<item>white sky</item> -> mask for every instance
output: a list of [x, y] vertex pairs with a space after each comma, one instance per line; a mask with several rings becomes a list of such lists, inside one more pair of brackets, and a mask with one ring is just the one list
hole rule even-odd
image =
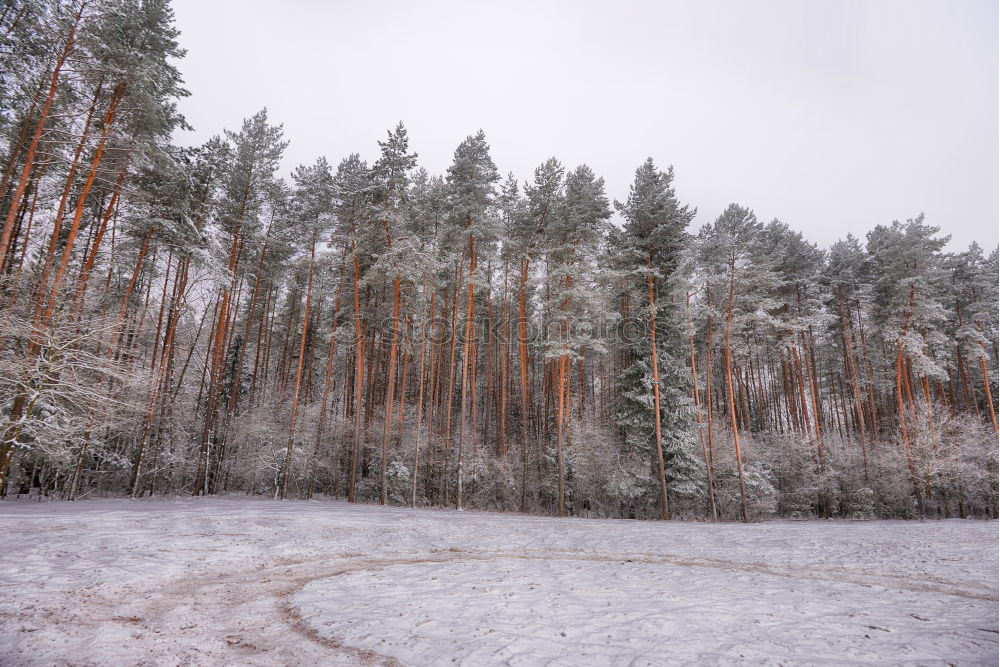
[[192, 95], [180, 107], [196, 130], [178, 140], [197, 144], [266, 106], [289, 140], [284, 171], [324, 154], [335, 165], [351, 151], [373, 160], [386, 130], [403, 120], [421, 164], [434, 174], [445, 171], [459, 142], [482, 126], [501, 172], [513, 171], [522, 183], [550, 155], [571, 167], [585, 161], [606, 178], [609, 196], [624, 200], [637, 165], [649, 155], [663, 168], [674, 164], [678, 197], [699, 209], [696, 226], [713, 220], [732, 200], [751, 207], [765, 222], [776, 217], [825, 246], [850, 232], [861, 237], [875, 225], [926, 213], [928, 222], [953, 235], [955, 250], [975, 240], [991, 249], [998, 241], [998, 13], [995, 0], [873, 0], [541, 1], [442, 1], [173, 0], [181, 41], [189, 55], [179, 64]]

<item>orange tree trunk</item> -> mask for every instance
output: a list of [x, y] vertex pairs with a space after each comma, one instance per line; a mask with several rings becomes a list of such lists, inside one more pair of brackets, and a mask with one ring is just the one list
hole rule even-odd
[[360, 260], [355, 247], [354, 268], [354, 278], [353, 282], [354, 296], [356, 346], [354, 382], [353, 427], [349, 477], [347, 493], [348, 502], [356, 502], [355, 493], [362, 436], [361, 426], [361, 417], [364, 368], [364, 350], [365, 340], [361, 317], [359, 287], [360, 271]]
[[[411, 506], [416, 507], [417, 484], [420, 459], [420, 434], [423, 420], [424, 406], [425, 373], [426, 333], [427, 321], [423, 320], [421, 324], [419, 369], [418, 374], [418, 393], [416, 409], [417, 414], [416, 428], [414, 440], [414, 465], [411, 494]], [[429, 311], [433, 319], [435, 294], [432, 290]], [[426, 280], [424, 286], [424, 294], [428, 290]], [[433, 341], [430, 342], [433, 352]]]
[[749, 522], [746, 496], [738, 427], [736, 417], [735, 399], [733, 386], [731, 352], [731, 334], [733, 315], [735, 291], [735, 259], [730, 264], [730, 285], [725, 334], [725, 348], [726, 378], [729, 408], [731, 426], [733, 435], [740, 491], [740, 515], [743, 522]]
[[[705, 395], [708, 449], [708, 475], [711, 483], [714, 483], [714, 449], [713, 426], [713, 401], [712, 392], [713, 388], [712, 355], [712, 329], [713, 319], [710, 311], [707, 318], [706, 347], [706, 391]], [[706, 286], [706, 305], [711, 308], [711, 291]]]
[[380, 504], [385, 505], [388, 500], [387, 471], [388, 465], [388, 453], [391, 435], [392, 424], [393, 400], [395, 385], [396, 363], [399, 331], [399, 296], [400, 290], [399, 277], [393, 279], [393, 328], [390, 349], [389, 362], [386, 377], [386, 383], [383, 438], [381, 456], [380, 479]]
[[463, 360], [460, 397], [459, 424], [459, 442], [457, 456], [457, 485], [456, 508], [462, 510], [463, 480], [463, 455], [466, 423], [467, 397], [469, 384], [470, 343], [474, 332], [474, 277], [476, 269], [475, 237], [470, 232], [469, 239], [469, 249], [470, 253], [465, 332], [465, 338], [463, 346]]
[[104, 151], [111, 127], [117, 114], [118, 107], [125, 93], [125, 85], [119, 85], [115, 90], [104, 117], [103, 131], [91, 162], [90, 170], [81, 192], [78, 197], [74, 214], [67, 237], [64, 243], [64, 249], [50, 289], [45, 311], [42, 317], [41, 326], [47, 326], [53, 315], [59, 291], [62, 285], [82, 218], [86, 201], [94, 182]]
[[311, 252], [309, 268], [307, 277], [306, 296], [295, 381], [291, 409], [289, 430], [282, 473], [279, 497], [284, 500], [287, 496], [288, 479], [291, 473], [291, 464], [293, 456], [295, 431], [302, 380], [303, 369], [310, 318], [312, 282], [315, 262], [315, 254], [316, 234], [314, 233], [311, 245]]
[[908, 306], [904, 317], [901, 334], [897, 344], [896, 367], [896, 388], [898, 419], [910, 476], [916, 498], [922, 515], [923, 513], [923, 499], [913, 456], [907, 423], [903, 398], [904, 386], [904, 364], [903, 341], [907, 334], [915, 296], [915, 285], [911, 285]]
[[[40, 140], [43, 133], [57, 92], [61, 69], [73, 49], [76, 31], [86, 6], [87, 2], [83, 1], [80, 5], [69, 33], [64, 47], [54, 65], [48, 92], [40, 113], [19, 181], [11, 200], [0, 237], [0, 271], [10, 243], [14, 221], [18, 204], [28, 184]], [[3, 481], [2, 472], [0, 474], [0, 485]], [[0, 464], [0, 471], [4, 466]]]
[[525, 300], [526, 287], [528, 276], [529, 262], [526, 258], [522, 262], [519, 296], [519, 319], [518, 323], [519, 333], [520, 379], [521, 413], [522, 448], [521, 511], [527, 512], [527, 482], [529, 463], [529, 424], [528, 420], [529, 412], [528, 377], [528, 339]]
[[[660, 387], [658, 369], [658, 357], [656, 343], [656, 325], [654, 284], [651, 272], [648, 276], [648, 290], [650, 314], [650, 339], [652, 366], [654, 398], [654, 423], [658, 472], [660, 520], [669, 520], [669, 511], [667, 495], [667, 487], [665, 471], [665, 460], [663, 448], [661, 426], [661, 410]], [[651, 254], [648, 261], [648, 267], [652, 271]]]
[[[986, 362], [987, 352], [981, 339], [979, 343], [981, 350], [979, 357], [979, 362], [983, 384], [984, 394], [988, 408], [994, 432], [998, 433], [998, 423], [996, 411], [993, 402], [992, 392], [990, 386], [988, 370]], [[982, 330], [981, 322], [977, 321], [977, 327], [981, 334]]]
[[119, 173], [110, 201], [101, 220], [100, 225], [96, 233], [77, 280], [77, 285], [74, 295], [74, 307], [80, 307], [87, 287], [88, 281], [109, 222], [116, 209], [127, 168], [123, 166]]
[[696, 362], [693, 322], [690, 311], [690, 293], [686, 299], [689, 333], [690, 358], [693, 387], [693, 397], [695, 405], [699, 437], [703, 452], [703, 458], [706, 468], [708, 497], [713, 520], [718, 521], [718, 513], [715, 499], [714, 482], [712, 474], [704, 430]]

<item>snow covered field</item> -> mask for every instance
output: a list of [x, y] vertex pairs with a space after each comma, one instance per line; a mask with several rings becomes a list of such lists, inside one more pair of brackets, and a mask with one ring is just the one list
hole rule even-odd
[[858, 664], [997, 664], [997, 523], [955, 520], [936, 522], [779, 522], [723, 525], [541, 518], [515, 515], [353, 506], [342, 502], [215, 499], [0, 503], [3, 548], [0, 554], [0, 664], [334, 665], [349, 664], [465, 665]]

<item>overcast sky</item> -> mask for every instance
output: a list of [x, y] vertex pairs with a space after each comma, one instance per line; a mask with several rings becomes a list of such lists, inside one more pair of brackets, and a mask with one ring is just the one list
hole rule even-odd
[[434, 174], [445, 171], [460, 140], [483, 127], [499, 169], [529, 180], [535, 166], [553, 154], [570, 168], [584, 161], [606, 178], [609, 197], [625, 199], [636, 166], [649, 155], [663, 168], [674, 165], [678, 197], [699, 209], [696, 225], [712, 221], [732, 200], [751, 207], [765, 222], [776, 217], [825, 246], [850, 232], [861, 237], [875, 225], [926, 213], [928, 222], [953, 235], [953, 250], [976, 240], [991, 249], [998, 241], [998, 13], [996, 0], [840, 0], [836, 2], [755, 0], [470, 2], [253, 0], [173, 0], [182, 43], [189, 55], [179, 64], [192, 95], [180, 104], [194, 131], [177, 138], [185, 144], [199, 143], [265, 106], [291, 142], [284, 163], [285, 171], [324, 154], [334, 165], [352, 151], [371, 161], [386, 130], [403, 120], [421, 164]]

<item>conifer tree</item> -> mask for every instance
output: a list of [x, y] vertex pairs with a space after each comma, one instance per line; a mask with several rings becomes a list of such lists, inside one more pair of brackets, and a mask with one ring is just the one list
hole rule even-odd
[[[672, 300], [668, 284], [680, 265], [687, 227], [696, 212], [680, 204], [673, 188], [673, 170], [660, 171], [650, 157], [638, 168], [626, 203], [616, 202], [616, 207], [625, 220], [625, 226], [615, 240], [622, 263], [624, 298], [635, 302], [636, 326], [625, 329], [645, 332], [628, 346], [629, 364], [621, 379], [622, 401], [617, 414], [617, 422], [626, 434], [626, 446], [651, 453], [654, 461], [660, 519], [669, 519], [668, 488], [668, 466], [672, 477], [692, 483], [691, 473], [694, 465], [689, 446], [693, 432], [690, 406], [683, 403], [687, 382], [682, 359], [668, 343], [676, 343], [682, 331], [676, 299]], [[664, 394], [668, 394], [672, 402], [664, 404]]]
[[950, 238], [935, 237], [938, 228], [925, 224], [923, 215], [902, 224], [895, 220], [891, 226], [878, 226], [868, 234], [868, 249], [873, 267], [878, 276], [873, 285], [873, 318], [883, 341], [894, 350], [895, 386], [895, 400], [900, 434], [916, 501], [921, 513], [926, 511], [926, 500], [911, 437], [912, 423], [917, 413], [917, 382], [923, 389], [924, 406], [929, 409], [930, 396], [922, 380], [927, 377], [943, 375], [943, 370], [928, 349], [926, 337], [928, 331], [937, 332], [946, 318], [946, 311], [939, 297], [944, 278], [940, 251]]
[[412, 277], [419, 274], [419, 263], [414, 261], [419, 247], [419, 240], [401, 234], [407, 227], [407, 204], [409, 185], [409, 175], [416, 164], [417, 154], [409, 154], [407, 132], [400, 122], [383, 143], [379, 141], [381, 156], [373, 166], [371, 177], [375, 209], [385, 235], [385, 249], [373, 267], [373, 273], [392, 282], [391, 340], [388, 365], [386, 371], [384, 421], [379, 480], [380, 504], [388, 503], [388, 465], [400, 330], [400, 313], [401, 285], [407, 280], [406, 288], [413, 290]]
[[[351, 154], [339, 164], [334, 180], [335, 204], [335, 236], [348, 250], [348, 261], [351, 267], [354, 332], [354, 364], [345, 369], [345, 374], [349, 373], [352, 384], [352, 399], [349, 404], [352, 417], [352, 444], [349, 456], [347, 490], [347, 499], [351, 502], [355, 501], [364, 436], [362, 428], [362, 400], [365, 371], [365, 330], [361, 308], [360, 290], [363, 264], [366, 271], [371, 261], [366, 249], [371, 233], [366, 217], [370, 207], [371, 191], [368, 167], [358, 154]], [[346, 377], [344, 387], [348, 385]]]
[[333, 177], [328, 162], [322, 156], [312, 166], [299, 166], [293, 175], [295, 186], [293, 214], [300, 222], [301, 238], [307, 240], [309, 255], [304, 312], [302, 319], [302, 328], [291, 407], [290, 423], [285, 456], [283, 464], [279, 497], [283, 499], [287, 496], [288, 480], [291, 473], [296, 424], [310, 322], [312, 299], [313, 277], [316, 261], [316, 247], [318, 240], [326, 234], [331, 224], [334, 190]]
[[510, 236], [510, 245], [513, 255], [520, 259], [520, 275], [518, 293], [518, 340], [520, 379], [522, 459], [521, 484], [521, 511], [527, 511], [529, 465], [529, 420], [532, 409], [530, 395], [531, 358], [529, 346], [529, 285], [532, 261], [544, 238], [544, 231], [552, 216], [561, 204], [565, 169], [557, 159], [551, 158], [535, 169], [533, 182], [525, 185], [525, 212], [523, 216], [515, 216], [513, 220], [517, 223], [512, 229]]
[[743, 453], [741, 449], [734, 377], [734, 337], [741, 339], [761, 320], [768, 321], [767, 313], [775, 311], [777, 304], [772, 295], [781, 284], [781, 280], [774, 270], [769, 248], [763, 245], [763, 227], [752, 211], [735, 204], [731, 204], [713, 223], [702, 227], [697, 238], [697, 257], [714, 296], [712, 312], [716, 319], [724, 319], [724, 359], [723, 378], [729, 424], [733, 440], [739, 489], [739, 516], [743, 522], [749, 521]]
[[231, 160], [221, 175], [221, 189], [220, 200], [215, 212], [218, 232], [216, 251], [225, 268], [219, 278], [219, 305], [211, 336], [207, 399], [205, 408], [198, 461], [193, 493], [200, 496], [209, 492], [211, 444], [218, 436], [217, 432], [221, 390], [224, 380], [225, 364], [231, 339], [230, 334], [237, 310], [233, 302], [239, 281], [243, 246], [251, 244], [260, 227], [259, 215], [282, 153], [287, 144], [282, 138], [281, 126], [269, 126], [266, 109], [245, 120], [239, 133], [227, 131], [227, 138], [232, 144]]
[[598, 263], [606, 230], [606, 223], [611, 213], [602, 178], [597, 178], [589, 166], [581, 165], [566, 176], [564, 193], [556, 211], [545, 231], [549, 285], [546, 289], [550, 326], [546, 328], [545, 358], [556, 365], [555, 414], [557, 477], [557, 515], [565, 515], [565, 496], [567, 424], [572, 413], [571, 391], [573, 365], [584, 364], [588, 352], [600, 354], [604, 352], [603, 343], [590, 327], [600, 316], [603, 307], [598, 292]]
[[475, 290], [478, 278], [477, 269], [477, 238], [481, 248], [486, 248], [497, 238], [492, 210], [495, 194], [495, 184], [499, 177], [489, 151], [484, 132], [480, 130], [476, 135], [469, 136], [455, 151], [454, 160], [448, 171], [449, 202], [453, 224], [467, 240], [467, 252], [468, 264], [465, 327], [463, 342], [461, 382], [458, 424], [459, 436], [456, 467], [457, 484], [456, 507], [462, 509], [463, 471], [467, 415], [467, 404], [470, 376], [470, 345], [475, 334], [474, 310]]

